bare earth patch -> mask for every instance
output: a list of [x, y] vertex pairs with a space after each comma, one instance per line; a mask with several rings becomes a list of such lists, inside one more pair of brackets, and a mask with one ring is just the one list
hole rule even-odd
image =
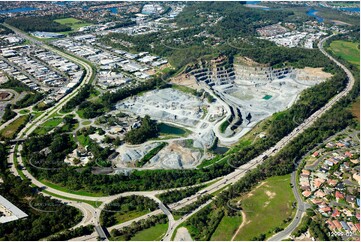
[[196, 81], [195, 77], [188, 74], [181, 74], [183, 75], [179, 75], [176, 77], [172, 78], [170, 82], [174, 84], [186, 86], [197, 90], [202, 89]]
[[322, 68], [316, 68], [306, 67], [303, 69], [298, 69], [298, 77], [299, 79], [308, 80], [308, 79], [311, 80], [315, 78], [326, 79], [332, 77], [332, 74], [323, 71]]
[[187, 229], [188, 228], [182, 227], [180, 227], [177, 231], [176, 235], [174, 239], [174, 241], [193, 241], [193, 240], [190, 235]]
[[240, 226], [239, 226], [237, 230], [232, 237], [231, 241], [235, 241], [234, 240], [236, 236], [244, 225], [248, 224], [248, 223], [252, 221], [247, 221], [246, 216], [246, 214], [242, 211], [241, 210], [242, 218], [242, 222]]
[[276, 193], [274, 192], [267, 191], [265, 192], [266, 194], [269, 198], [269, 199], [273, 199], [275, 197]]

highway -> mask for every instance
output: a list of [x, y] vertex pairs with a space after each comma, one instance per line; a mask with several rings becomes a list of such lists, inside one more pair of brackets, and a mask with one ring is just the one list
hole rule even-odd
[[[315, 123], [318, 118], [333, 106], [333, 105], [350, 91], [355, 81], [350, 71], [340, 63], [323, 50], [323, 44], [330, 36], [320, 41], [319, 46], [321, 51], [343, 69], [346, 73], [349, 79], [347, 86], [344, 90], [331, 99], [324, 107], [317, 111], [296, 128], [288, 135], [281, 139], [277, 144], [250, 161], [236, 169], [235, 171], [223, 177], [218, 181], [200, 191], [200, 193], [206, 193], [210, 194], [234, 183], [246, 175], [248, 171], [255, 168], [265, 161], [264, 157], [269, 157], [274, 155], [296, 137], [302, 133], [308, 128]], [[176, 228], [179, 224], [187, 219], [193, 214], [211, 202], [212, 200], [208, 201], [199, 208], [191, 213], [184, 216], [179, 220], [175, 221], [172, 215], [166, 207], [154, 195], [166, 191], [142, 191], [128, 192], [110, 196], [97, 197], [93, 197], [64, 192], [48, 187], [36, 179], [25, 169], [23, 171], [24, 175], [28, 177], [33, 184], [55, 194], [74, 199], [93, 201], [99, 201], [103, 203], [100, 207], [96, 209], [90, 206], [86, 203], [76, 203], [83, 208], [81, 210], [85, 216], [81, 224], [91, 223], [98, 226], [100, 213], [105, 204], [108, 203], [121, 196], [139, 195], [146, 196], [158, 202], [160, 209], [149, 214], [154, 214], [162, 212], [168, 216], [169, 222], [168, 230], [163, 240], [169, 241]], [[93, 75], [93, 70], [87, 63], [42, 43], [43, 47], [64, 57], [82, 66], [86, 72], [83, 82], [70, 94], [63, 99], [53, 107], [33, 121], [27, 124], [25, 128], [18, 134], [17, 139], [22, 138], [26, 138], [41, 123], [49, 116], [55, 113], [63, 107], [79, 90], [84, 85], [90, 82]], [[169, 206], [170, 209], [177, 210], [182, 208], [189, 204], [195, 202], [200, 195], [196, 194]], [[25, 38], [37, 42], [39, 42], [10, 26], [7, 26]], [[108, 229], [118, 228], [129, 225], [127, 222], [119, 225], [114, 226]], [[296, 219], [291, 224], [298, 224], [300, 217], [297, 211]], [[147, 216], [146, 215], [131, 221], [138, 220]], [[22, 164], [22, 160], [19, 156], [19, 164]], [[305, 210], [299, 206], [299, 211]], [[21, 150], [21, 144], [18, 149]], [[293, 230], [292, 226], [289, 230]]]
[[[297, 184], [295, 172], [293, 172], [291, 176], [291, 182], [293, 186], [293, 192], [297, 201], [298, 205], [296, 215], [292, 222], [282, 231], [277, 234], [268, 240], [275, 241], [279, 241], [287, 238], [297, 227], [301, 223], [302, 217], [306, 209], [311, 207], [310, 205], [304, 202], [299, 193], [297, 189], [298, 184]], [[349, 81], [347, 87], [330, 101], [325, 107], [329, 108], [341, 98], [347, 94], [352, 88], [354, 84], [355, 80], [351, 72], [343, 65], [330, 55], [323, 49], [323, 45], [326, 40], [330, 38], [335, 35], [331, 35], [323, 39], [319, 42], [318, 47], [320, 51], [344, 70], [347, 75]], [[332, 105], [329, 104], [332, 103]]]

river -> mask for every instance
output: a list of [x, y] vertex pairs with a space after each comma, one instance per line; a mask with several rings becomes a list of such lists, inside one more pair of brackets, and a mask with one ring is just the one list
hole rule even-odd
[[37, 10], [37, 8], [28, 7], [24, 7], [22, 8], [18, 8], [6, 10], [0, 10], [0, 14], [15, 13], [21, 12], [25, 12]]

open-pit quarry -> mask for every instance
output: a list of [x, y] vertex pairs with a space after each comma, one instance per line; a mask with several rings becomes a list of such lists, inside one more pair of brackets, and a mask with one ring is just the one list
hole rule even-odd
[[[217, 143], [221, 146], [229, 146], [235, 143], [259, 122], [277, 112], [284, 110], [292, 105], [297, 99], [300, 93], [305, 89], [326, 80], [332, 75], [324, 72], [319, 68], [296, 69], [291, 67], [274, 68], [256, 63], [249, 59], [241, 57], [235, 58], [234, 63], [229, 64], [226, 58], [221, 57], [209, 62], [200, 62], [191, 71], [178, 76], [170, 81], [180, 85], [184, 82], [187, 87], [192, 87], [207, 92], [214, 97], [214, 101], [210, 102], [202, 95], [197, 95], [178, 88], [168, 88], [150, 91], [128, 98], [117, 103], [116, 109], [133, 117], [149, 115], [153, 119], [172, 127], [186, 130], [185, 135], [161, 134], [157, 140], [152, 140], [140, 145], [132, 145], [124, 144], [117, 149], [118, 154], [112, 161], [114, 168], [160, 169], [189, 169], [194, 168], [206, 158], [213, 157], [209, 150]], [[150, 152], [158, 146], [161, 142], [165, 142], [164, 146], [141, 167], [137, 166], [137, 161], [142, 160]]]

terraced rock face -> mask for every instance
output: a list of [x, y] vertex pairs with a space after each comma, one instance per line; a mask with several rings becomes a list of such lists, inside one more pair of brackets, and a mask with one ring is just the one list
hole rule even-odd
[[229, 105], [231, 114], [228, 120], [229, 124], [223, 134], [228, 137], [230, 137], [241, 132], [244, 134], [258, 122], [271, 115], [276, 112], [281, 111], [289, 107], [294, 103], [298, 96], [304, 89], [317, 84], [332, 76], [331, 74], [323, 72], [322, 70], [315, 68], [295, 69], [291, 67], [275, 68], [262, 64], [259, 64], [247, 58], [236, 57], [234, 63], [230, 63], [224, 58], [219, 58], [210, 62], [200, 62], [195, 69], [189, 71], [196, 79], [199, 84], [208, 85], [223, 101]]

